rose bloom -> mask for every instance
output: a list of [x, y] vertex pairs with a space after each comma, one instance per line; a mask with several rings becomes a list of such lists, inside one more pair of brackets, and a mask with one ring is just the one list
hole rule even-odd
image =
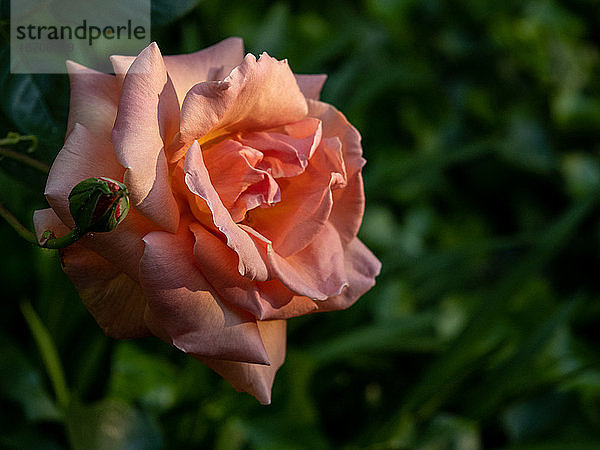
[[89, 234], [61, 252], [64, 271], [72, 281], [88, 309], [107, 335], [117, 338], [133, 338], [153, 334], [198, 359], [229, 381], [237, 390], [249, 392], [262, 403], [269, 404], [274, 376], [285, 357], [286, 319], [309, 313], [347, 308], [373, 285], [381, 264], [356, 236], [364, 213], [361, 136], [335, 108], [318, 100], [325, 75], [294, 75], [286, 61], [279, 61], [263, 53], [258, 60], [251, 53], [245, 56], [240, 38], [231, 38], [196, 53], [163, 57], [154, 42], [136, 57], [112, 56], [115, 75], [97, 72], [68, 60], [67, 65], [72, 89], [66, 141], [51, 168], [45, 192], [50, 208], [34, 212], [37, 236], [50, 229], [59, 237], [74, 227], [67, 200], [72, 187], [86, 178], [104, 176], [123, 182], [130, 190], [131, 212], [114, 232]]

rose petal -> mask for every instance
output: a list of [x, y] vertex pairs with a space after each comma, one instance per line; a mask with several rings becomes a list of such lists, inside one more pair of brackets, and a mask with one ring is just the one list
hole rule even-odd
[[270, 245], [268, 251], [269, 262], [274, 275], [289, 289], [296, 294], [316, 300], [325, 300], [332, 296], [339, 295], [348, 283], [344, 265], [344, 253], [339, 236], [331, 224], [325, 224], [320, 230], [309, 245], [299, 252], [286, 258], [281, 257]]
[[170, 140], [177, 126], [176, 122], [179, 115], [179, 109], [173, 87], [168, 78], [162, 57], [156, 44], [152, 43], [142, 51], [132, 64], [124, 80], [116, 119], [112, 135], [112, 139], [117, 159], [126, 169], [123, 182], [129, 187], [131, 201], [142, 213], [168, 231], [175, 232], [177, 228], [179, 215], [176, 203], [169, 186], [166, 160], [161, 162], [161, 152], [165, 144], [163, 140]]
[[185, 165], [185, 181], [190, 191], [205, 200], [212, 213], [212, 218], [216, 227], [224, 234], [227, 240], [227, 245], [239, 255], [238, 270], [241, 275], [250, 279], [263, 280], [268, 279], [268, 270], [265, 262], [261, 257], [252, 238], [234, 222], [219, 197], [211, 183], [208, 172], [204, 164], [201, 150], [198, 142], [194, 141], [186, 154]]
[[303, 315], [313, 312], [317, 310], [317, 305], [309, 297], [295, 295], [278, 280], [273, 279], [265, 282], [256, 282], [260, 295], [262, 307], [262, 320], [281, 319], [286, 319]]
[[223, 300], [249, 312], [259, 319], [262, 317], [262, 307], [258, 291], [254, 283], [250, 280], [241, 276], [235, 268], [237, 264], [238, 258], [235, 252], [200, 224], [192, 223], [189, 228], [195, 235], [194, 255], [197, 265], [209, 283]]
[[121, 89], [126, 75], [130, 67], [136, 58], [135, 56], [112, 55], [110, 58], [118, 85], [120, 90]]
[[121, 271], [125, 273], [131, 278], [137, 282], [138, 278], [139, 262], [144, 251], [144, 245], [142, 239], [147, 233], [158, 230], [158, 226], [143, 216], [133, 208], [131, 208], [126, 218], [118, 226], [115, 230], [104, 233], [87, 233], [79, 242], [83, 245], [106, 259]]
[[273, 128], [303, 119], [307, 112], [306, 102], [286, 61], [278, 61], [263, 53], [258, 61], [250, 53], [223, 81], [199, 83], [190, 89], [183, 103], [181, 111], [181, 137], [184, 143], [196, 139], [203, 143], [221, 135], [237, 131], [260, 130]]
[[375, 284], [375, 277], [380, 274], [381, 267], [381, 263], [365, 245], [358, 239], [354, 238], [345, 249], [345, 266], [348, 277], [349, 283], [340, 295], [332, 297], [325, 301], [317, 303], [320, 311], [338, 310], [348, 308]]
[[[106, 260], [94, 252], [76, 243], [60, 251], [63, 269], [76, 288], [83, 302], [106, 334], [111, 337], [120, 339], [147, 336], [150, 332], [144, 322], [145, 299], [139, 284]], [[70, 230], [60, 220], [51, 208], [34, 212], [34, 223], [38, 240], [45, 230], [52, 230], [56, 236], [61, 236]]]
[[144, 237], [146, 248], [140, 263], [140, 281], [147, 298], [148, 305], [149, 325], [162, 328], [156, 334], [160, 336], [169, 335], [174, 346], [187, 353], [197, 356], [262, 364], [269, 364], [269, 360], [256, 323], [249, 313], [227, 305], [214, 295], [209, 285], [195, 265], [193, 252], [194, 240], [190, 232], [185, 229], [181, 229], [176, 235], [165, 232], [153, 232]]
[[69, 60], [66, 63], [70, 81], [70, 103], [67, 130], [67, 138], [77, 123], [84, 125], [91, 133], [100, 137], [104, 140], [109, 141], [116, 116], [119, 97], [119, 86], [114, 76], [96, 71]]
[[209, 283], [223, 300], [251, 313], [259, 320], [288, 318], [314, 311], [318, 307], [308, 298], [295, 296], [277, 280], [263, 282], [254, 282], [242, 276], [236, 271], [231, 269], [237, 265], [237, 256], [235, 252], [201, 225], [193, 222], [189, 227], [195, 236], [194, 253], [198, 267]]
[[67, 138], [63, 147], [58, 154], [49, 173], [45, 190], [45, 194], [50, 205], [65, 224], [72, 228], [74, 223], [69, 211], [68, 197], [73, 187], [87, 178], [103, 176], [118, 180], [122, 180], [124, 172], [123, 168], [116, 159], [109, 141], [102, 137], [93, 135], [84, 125], [75, 124], [72, 131]]
[[42, 235], [47, 229], [53, 232], [55, 236], [61, 236], [69, 232], [70, 230], [60, 219], [56, 214], [52, 208], [48, 208], [40, 210], [34, 210], [33, 219], [35, 233], [39, 243], [43, 242]]
[[260, 332], [272, 365], [267, 366], [203, 358], [197, 358], [231, 383], [238, 392], [244, 391], [252, 395], [262, 404], [271, 404], [271, 391], [275, 374], [285, 360], [286, 332], [286, 323], [283, 319], [273, 321], [261, 321], [257, 322]]
[[327, 75], [323, 74], [294, 74], [299, 87], [304, 96], [308, 99], [318, 100], [323, 86], [326, 80]]
[[269, 172], [254, 168], [263, 158], [261, 152], [249, 147], [245, 147], [236, 140], [226, 139], [203, 151], [203, 157], [213, 185], [223, 203], [230, 213], [235, 223], [242, 220], [247, 210], [254, 208], [262, 204], [271, 204], [280, 201], [280, 194], [279, 187]]
[[296, 253], [311, 243], [314, 238], [326, 224], [330, 215], [334, 204], [332, 191], [339, 183], [339, 178], [334, 171], [340, 169], [340, 165], [330, 162], [336, 158], [327, 154], [339, 153], [339, 141], [332, 139], [326, 139], [312, 157], [308, 166], [304, 172], [286, 184], [280, 183], [282, 190], [282, 201], [272, 208], [254, 210], [248, 214], [247, 220], [250, 225], [261, 232], [265, 237], [272, 241], [274, 250], [282, 257], [287, 257]]
[[193, 53], [169, 56], [163, 56], [167, 70], [173, 81], [177, 95], [180, 104], [182, 104], [187, 92], [196, 84], [200, 82], [218, 80], [225, 77], [237, 66], [242, 62], [244, 55], [243, 41], [241, 38], [233, 37], [224, 40], [212, 46]]
[[329, 219], [338, 231], [344, 245], [346, 245], [355, 238], [361, 225], [364, 212], [364, 193], [361, 170], [365, 163], [362, 153], [359, 133], [347, 120], [341, 113], [332, 106], [318, 101], [308, 100], [309, 110], [309, 116], [319, 118], [323, 123], [323, 138], [334, 137], [339, 138], [342, 144], [343, 159], [345, 163], [347, 174], [347, 185], [345, 189], [336, 191], [334, 195], [334, 205]]
[[271, 173], [275, 178], [286, 177], [293, 177], [303, 172], [307, 165], [310, 158], [321, 141], [321, 125], [318, 120], [310, 118], [285, 127], [290, 135], [276, 132], [255, 132], [241, 133], [237, 139], [244, 145], [260, 151], [264, 156], [258, 165], [258, 167]]

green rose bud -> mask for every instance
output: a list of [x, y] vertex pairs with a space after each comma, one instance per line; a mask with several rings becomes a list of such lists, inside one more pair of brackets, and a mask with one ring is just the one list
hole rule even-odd
[[124, 184], [106, 177], [98, 177], [84, 180], [73, 188], [69, 196], [69, 207], [76, 226], [82, 233], [93, 232], [105, 232], [114, 230], [119, 223], [123, 221], [129, 210], [129, 201], [127, 188]]
[[69, 206], [75, 225], [71, 231], [62, 237], [55, 237], [53, 231], [47, 230], [42, 234], [40, 245], [45, 248], [58, 249], [64, 248], [72, 244], [89, 232], [106, 232], [114, 230], [125, 218], [129, 210], [129, 200], [127, 187], [122, 183], [106, 177], [94, 177], [82, 181], [73, 188], [69, 196]]

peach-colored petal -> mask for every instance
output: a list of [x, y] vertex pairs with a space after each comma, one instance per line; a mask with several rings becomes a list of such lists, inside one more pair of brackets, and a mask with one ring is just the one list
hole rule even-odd
[[189, 226], [195, 236], [194, 253], [198, 267], [209, 283], [224, 301], [246, 310], [251, 313], [259, 320], [288, 318], [317, 310], [316, 304], [306, 297], [297, 297], [276, 280], [272, 280], [264, 282], [254, 282], [242, 276], [236, 271], [231, 270], [237, 263], [237, 255], [223, 242], [216, 237], [200, 224], [193, 223]]
[[316, 119], [308, 118], [285, 127], [287, 134], [276, 132], [254, 132], [240, 133], [238, 139], [244, 145], [259, 151], [264, 155], [257, 167], [271, 173], [275, 178], [286, 177], [293, 177], [303, 172], [315, 150], [321, 141], [321, 123]]
[[134, 61], [136, 57], [128, 55], [127, 56], [119, 55], [111, 55], [110, 59], [117, 82], [120, 90], [121, 89], [126, 75], [130, 67]]
[[334, 204], [332, 191], [338, 184], [343, 174], [338, 174], [337, 170], [344, 171], [340, 163], [332, 163], [337, 152], [339, 156], [339, 141], [334, 139], [323, 140], [321, 146], [317, 149], [304, 173], [296, 177], [287, 184], [282, 184], [282, 201], [272, 208], [253, 210], [248, 216], [247, 222], [267, 238], [272, 241], [274, 250], [282, 257], [287, 257], [296, 253], [306, 247], [326, 224], [330, 215]]
[[304, 96], [308, 99], [318, 100], [323, 86], [326, 80], [327, 76], [326, 74], [296, 74], [295, 76], [299, 87]]
[[204, 164], [201, 150], [198, 142], [194, 141], [186, 154], [185, 165], [185, 181], [190, 191], [205, 200], [212, 213], [212, 219], [215, 225], [226, 237], [228, 246], [239, 255], [238, 270], [241, 275], [249, 278], [263, 281], [268, 279], [268, 271], [266, 263], [261, 257], [252, 238], [234, 222], [219, 197], [211, 183], [208, 172]]
[[129, 189], [132, 204], [137, 206], [142, 213], [168, 231], [176, 232], [179, 216], [178, 209], [169, 185], [166, 160], [161, 162], [164, 143], [163, 139], [169, 141], [177, 127], [179, 109], [173, 87], [168, 78], [163, 60], [157, 45], [153, 43], [144, 49], [131, 65], [124, 81], [116, 119], [112, 135], [112, 139], [117, 159], [126, 169], [124, 180]]
[[114, 76], [96, 71], [71, 61], [66, 61], [70, 82], [70, 100], [69, 115], [67, 127], [67, 136], [71, 133], [77, 122], [84, 125], [89, 131], [105, 140], [110, 140], [111, 134], [117, 111], [120, 89]]
[[40, 210], [35, 210], [33, 216], [33, 220], [35, 232], [38, 242], [42, 242], [42, 235], [47, 229], [53, 232], [55, 236], [61, 236], [69, 232], [70, 230], [60, 219], [56, 214], [52, 208], [47, 208]]
[[262, 404], [271, 404], [271, 391], [275, 374], [285, 360], [286, 332], [286, 323], [283, 319], [273, 321], [261, 321], [257, 322], [261, 335], [271, 362], [271, 366], [266, 366], [228, 361], [222, 361], [206, 358], [197, 358], [231, 383], [238, 392], [244, 391], [252, 395]]
[[338, 234], [330, 223], [322, 227], [309, 245], [300, 251], [286, 258], [279, 255], [272, 247], [268, 247], [269, 262], [275, 277], [279, 279], [286, 287], [296, 294], [316, 300], [325, 300], [332, 296], [339, 295], [348, 283], [344, 265], [344, 252]]
[[318, 302], [319, 311], [324, 311], [344, 309], [349, 307], [375, 284], [375, 278], [380, 272], [381, 268], [381, 264], [369, 249], [358, 239], [354, 238], [345, 249], [345, 266], [348, 277], [349, 283], [340, 295], [334, 296], [323, 302]]
[[187, 93], [195, 84], [206, 81], [213, 81], [222, 79], [228, 75], [233, 69], [241, 63], [244, 57], [244, 53], [243, 42], [241, 38], [233, 37], [224, 40], [212, 46], [193, 53], [168, 56], [164, 56], [164, 60], [169, 74], [173, 81], [177, 96], [181, 105]]
[[334, 192], [334, 204], [329, 219], [339, 233], [345, 246], [355, 238], [361, 225], [365, 206], [365, 198], [362, 175], [360, 171], [349, 178], [346, 187], [338, 190]]
[[320, 119], [323, 123], [323, 138], [337, 137], [342, 144], [343, 158], [347, 173], [347, 187], [334, 193], [334, 205], [329, 219], [338, 231], [345, 246], [358, 234], [364, 212], [364, 193], [361, 170], [365, 163], [362, 153], [361, 138], [358, 132], [339, 111], [332, 106], [318, 101], [308, 100], [309, 115]]
[[82, 245], [97, 253], [134, 280], [138, 281], [139, 262], [144, 251], [144, 246], [142, 238], [151, 231], [155, 231], [160, 228], [132, 207], [126, 218], [118, 226], [115, 230], [104, 233], [88, 233], [79, 241]]
[[[135, 206], [137, 210], [162, 228], [174, 233], [178, 226], [180, 217], [178, 207], [171, 188], [168, 172], [168, 166], [164, 151], [161, 149], [157, 156], [155, 167], [155, 174], [154, 185], [142, 202]], [[128, 180], [131, 184], [131, 180], [126, 176], [132, 172], [126, 170], [124, 178], [125, 183], [129, 188]]]
[[168, 335], [175, 346], [187, 353], [197, 356], [262, 364], [269, 364], [269, 359], [256, 323], [250, 314], [222, 302], [213, 292], [205, 279], [195, 265], [193, 252], [194, 240], [190, 232], [183, 228], [176, 234], [159, 231], [151, 233], [144, 237], [146, 248], [140, 263], [140, 282], [147, 298], [148, 308], [147, 315], [151, 316], [148, 325], [161, 327], [156, 334], [160, 336]]
[[247, 210], [252, 209], [262, 204], [270, 204], [280, 201], [280, 189], [270, 172], [255, 168], [263, 157], [262, 153], [252, 148], [243, 146], [240, 142], [230, 139], [226, 139], [203, 151], [203, 158], [210, 176], [211, 182], [223, 203], [230, 213], [235, 223], [242, 220]]
[[225, 301], [249, 312], [259, 319], [262, 317], [262, 307], [258, 291], [253, 281], [241, 276], [236, 270], [231, 269], [237, 266], [238, 255], [223, 242], [198, 223], [191, 223], [190, 228], [195, 237], [194, 252], [195, 260], [201, 272], [220, 297]]
[[278, 280], [275, 279], [264, 282], [256, 282], [260, 295], [262, 307], [262, 320], [283, 319], [287, 319], [307, 314], [317, 310], [317, 306], [315, 302], [308, 297], [295, 295]]
[[263, 53], [258, 61], [250, 54], [222, 81], [198, 83], [188, 93], [181, 108], [181, 137], [184, 143], [197, 139], [203, 143], [221, 135], [238, 131], [261, 130], [273, 128], [303, 119], [307, 112], [306, 100], [300, 91], [294, 77], [286, 61], [278, 61]]
[[[144, 322], [145, 299], [139, 284], [106, 260], [94, 252], [76, 243], [60, 251], [63, 269], [76, 288], [83, 302], [106, 334], [115, 338], [135, 338], [151, 334]], [[45, 230], [52, 230], [57, 237], [63, 235], [70, 230], [61, 222], [52, 209], [34, 211], [34, 222], [38, 239]]]
[[80, 182], [88, 178], [103, 176], [115, 179], [119, 181], [123, 179], [124, 169], [116, 159], [109, 141], [102, 137], [93, 135], [84, 125], [76, 124], [67, 138], [63, 147], [58, 154], [49, 173], [46, 185], [45, 194], [50, 205], [61, 219], [67, 226], [72, 227], [74, 223], [69, 211], [68, 197], [73, 187]]

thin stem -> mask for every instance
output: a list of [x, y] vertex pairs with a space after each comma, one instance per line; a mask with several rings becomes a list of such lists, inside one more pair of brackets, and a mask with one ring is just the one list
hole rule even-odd
[[64, 248], [72, 244], [81, 238], [84, 235], [78, 227], [74, 227], [70, 232], [63, 236], [58, 238], [54, 238], [52, 231], [45, 231], [43, 235], [43, 239], [41, 243], [41, 247], [51, 249], [59, 249]]
[[35, 159], [21, 153], [8, 149], [4, 148], [0, 148], [0, 156], [7, 157], [20, 162], [29, 166], [45, 174], [49, 174], [49, 166]]
[[0, 216], [5, 219], [8, 224], [23, 238], [29, 242], [33, 244], [38, 244], [37, 240], [33, 232], [32, 232], [24, 226], [0, 203]]

